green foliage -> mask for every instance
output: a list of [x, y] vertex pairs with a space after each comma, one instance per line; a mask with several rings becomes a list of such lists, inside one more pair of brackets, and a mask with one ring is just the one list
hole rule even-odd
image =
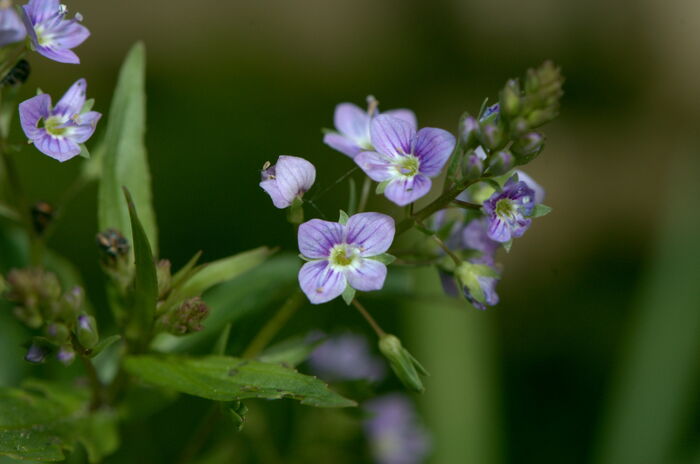
[[277, 399], [288, 398], [295, 399], [306, 405], [318, 407], [353, 407], [355, 403], [329, 390], [323, 382], [313, 377], [303, 375], [289, 368], [274, 364], [223, 356], [211, 356], [199, 358], [172, 356], [134, 356], [126, 358], [124, 365], [127, 371], [148, 383], [196, 396], [217, 401], [234, 401], [251, 398]]
[[102, 164], [98, 203], [98, 217], [100, 230], [115, 228], [128, 238], [132, 238], [128, 210], [122, 199], [122, 187], [127, 187], [133, 196], [135, 205], [139, 212], [144, 229], [153, 249], [157, 250], [157, 231], [154, 211], [152, 205], [151, 180], [144, 141], [145, 127], [145, 46], [138, 42], [129, 52], [122, 67], [108, 117], [106, 133], [101, 145], [96, 148], [95, 153], [100, 153]]
[[262, 362], [280, 364], [290, 367], [294, 367], [305, 361], [314, 350], [325, 340], [324, 338], [314, 341], [309, 341], [307, 337], [293, 337], [270, 347], [263, 352], [257, 359]]

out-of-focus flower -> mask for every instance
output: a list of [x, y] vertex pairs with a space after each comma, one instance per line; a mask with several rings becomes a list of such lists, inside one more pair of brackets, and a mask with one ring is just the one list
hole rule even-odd
[[396, 393], [379, 397], [370, 401], [363, 406], [371, 416], [364, 422], [364, 429], [369, 442], [372, 454], [379, 464], [418, 464], [424, 462], [430, 450], [430, 440], [427, 432], [418, 420], [413, 404], [406, 396]]
[[22, 7], [24, 12], [23, 19], [33, 46], [39, 54], [58, 62], [76, 64], [80, 63], [80, 58], [71, 50], [81, 44], [89, 37], [90, 33], [87, 28], [80, 24], [82, 16], [77, 13], [73, 19], [65, 19], [68, 9], [57, 0], [30, 0], [28, 4]]
[[[372, 144], [370, 134], [370, 124], [373, 118], [379, 114], [376, 108], [376, 100], [370, 100], [370, 111], [364, 111], [356, 105], [349, 103], [341, 103], [335, 107], [334, 123], [338, 132], [325, 134], [323, 142], [338, 151], [353, 158], [362, 151], [372, 150]], [[412, 111], [405, 109], [397, 109], [382, 113], [401, 119], [416, 128], [416, 117]]]
[[431, 178], [439, 175], [455, 146], [455, 137], [445, 130], [434, 128], [424, 128], [416, 132], [415, 127], [405, 121], [389, 115], [379, 115], [371, 121], [371, 140], [376, 151], [365, 151], [358, 154], [355, 158], [356, 163], [374, 180], [385, 184], [384, 193], [387, 198], [398, 205], [403, 206], [413, 202], [428, 193], [431, 187]]
[[314, 350], [309, 359], [311, 370], [326, 381], [334, 381], [366, 379], [372, 381], [378, 381], [384, 378], [386, 371], [385, 363], [379, 358], [372, 355], [366, 338], [360, 335], [351, 333], [346, 333], [329, 338]]
[[524, 182], [529, 188], [533, 190], [534, 194], [534, 201], [536, 205], [541, 204], [544, 200], [545, 195], [545, 191], [543, 187], [539, 184], [530, 176], [526, 173], [520, 170], [513, 171], [518, 176], [518, 180]]
[[96, 321], [93, 316], [83, 314], [79, 316], [78, 315], [75, 332], [78, 340], [83, 347], [87, 349], [91, 349], [95, 347], [99, 341], [99, 338]]
[[26, 30], [25, 26], [9, 0], [0, 0], [0, 46], [4, 46], [9, 44], [18, 42], [22, 40], [26, 37]]
[[493, 240], [504, 243], [523, 235], [530, 225], [532, 220], [527, 217], [532, 213], [535, 203], [535, 192], [523, 181], [517, 181], [514, 175], [506, 183], [501, 191], [495, 193], [482, 205], [489, 221], [488, 236]]
[[269, 194], [273, 202], [274, 206], [281, 209], [289, 207], [293, 203], [295, 199], [300, 198], [311, 188], [315, 181], [316, 171], [312, 163], [302, 158], [291, 156], [280, 156], [276, 164], [265, 166], [261, 173], [262, 180], [259, 185]]
[[40, 94], [23, 102], [19, 106], [20, 119], [23, 130], [31, 142], [43, 153], [61, 162], [66, 161], [80, 154], [81, 150], [81, 144], [87, 141], [93, 134], [101, 114], [94, 111], [85, 110], [87, 84], [83, 78], [74, 83], [57, 104], [52, 109], [52, 100], [48, 94]]
[[301, 254], [310, 261], [303, 265], [299, 273], [299, 282], [302, 289], [313, 304], [325, 303], [341, 295], [348, 285], [354, 289], [362, 291], [378, 290], [382, 288], [386, 277], [387, 269], [385, 264], [375, 259], [387, 251], [393, 241], [395, 230], [394, 220], [389, 216], [378, 213], [360, 213], [350, 217], [345, 224], [314, 219], [300, 225], [298, 232], [298, 243]]

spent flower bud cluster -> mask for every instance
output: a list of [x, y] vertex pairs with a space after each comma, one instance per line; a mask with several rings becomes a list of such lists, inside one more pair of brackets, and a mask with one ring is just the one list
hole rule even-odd
[[195, 297], [186, 300], [179, 305], [172, 308], [164, 313], [157, 321], [157, 326], [160, 330], [168, 332], [174, 335], [184, 335], [195, 332], [201, 331], [203, 327], [202, 323], [209, 313], [209, 309], [205, 302], [199, 297]]

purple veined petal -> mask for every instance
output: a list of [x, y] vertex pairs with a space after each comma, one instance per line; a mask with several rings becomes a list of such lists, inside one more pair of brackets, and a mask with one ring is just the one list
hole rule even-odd
[[410, 153], [413, 138], [416, 134], [415, 129], [409, 122], [384, 114], [382, 114], [372, 119], [370, 128], [371, 140], [376, 151], [384, 155], [397, 156], [401, 156]]
[[78, 125], [86, 125], [90, 124], [95, 126], [100, 119], [101, 119], [102, 115], [101, 113], [94, 111], [90, 111], [85, 113], [80, 114], [77, 119]]
[[418, 130], [417, 129], [417, 119], [414, 112], [408, 109], [395, 109], [391, 110], [381, 113], [390, 116], [403, 120], [407, 122], [412, 126], [414, 131]]
[[60, 8], [60, 4], [59, 0], [30, 0], [27, 5], [23, 6], [23, 8], [30, 20], [35, 24], [45, 21], [58, 13]]
[[0, 46], [4, 46], [9, 44], [18, 42], [22, 40], [26, 37], [26, 28], [22, 20], [14, 9], [10, 6], [6, 8], [0, 7]]
[[79, 114], [85, 104], [86, 96], [87, 84], [85, 79], [78, 79], [67, 91], [54, 107], [53, 114], [58, 114], [70, 117]]
[[487, 218], [483, 217], [482, 218], [473, 220], [464, 227], [461, 233], [461, 240], [464, 247], [468, 249], [480, 251], [481, 252], [488, 256], [493, 256], [500, 245], [488, 237], [488, 222]]
[[289, 207], [291, 203], [287, 198], [282, 195], [279, 189], [278, 184], [276, 179], [268, 179], [260, 182], [259, 185], [271, 198], [275, 207], [282, 209]]
[[430, 190], [432, 183], [430, 179], [420, 174], [411, 178], [397, 179], [390, 182], [387, 186], [384, 193], [387, 198], [399, 206], [404, 206], [413, 202], [427, 194]]
[[94, 133], [96, 128], [95, 124], [96, 120], [95, 123], [87, 124], [83, 124], [72, 127], [70, 133], [70, 138], [78, 143], [85, 143]]
[[82, 44], [90, 35], [90, 31], [76, 20], [65, 20], [52, 30], [52, 42], [56, 44], [56, 48], [67, 49], [72, 49]]
[[526, 173], [520, 170], [516, 170], [515, 172], [518, 176], [519, 181], [525, 182], [525, 183], [534, 193], [534, 204], [541, 204], [544, 200], [545, 195], [545, 191], [543, 187], [539, 184], [530, 176]]
[[504, 220], [497, 218], [490, 218], [488, 232], [488, 237], [497, 242], [503, 243], [508, 242], [511, 238], [511, 233], [510, 229]]
[[327, 145], [336, 150], [352, 158], [362, 151], [362, 148], [347, 137], [338, 133], [329, 133], [324, 135], [323, 142]]
[[37, 149], [48, 156], [62, 162], [64, 162], [80, 154], [81, 148], [76, 142], [64, 137], [54, 137], [45, 132], [42, 136], [34, 140], [34, 143]]
[[383, 287], [387, 272], [387, 268], [385, 264], [371, 259], [363, 258], [358, 264], [346, 270], [345, 275], [350, 286], [356, 290], [365, 291], [372, 291], [379, 290]]
[[497, 283], [498, 283], [498, 279], [489, 277], [478, 277], [477, 279], [484, 293], [485, 297], [486, 304], [490, 306], [494, 306], [498, 304], [500, 300], [499, 296], [496, 292], [495, 288]]
[[455, 147], [456, 141], [455, 137], [445, 130], [434, 128], [423, 128], [416, 133], [415, 143], [413, 149], [413, 154], [420, 159], [420, 172], [426, 176], [433, 177], [439, 175], [441, 171]]
[[47, 58], [57, 62], [69, 64], [80, 64], [80, 60], [78, 56], [72, 50], [64, 49], [55, 49], [47, 47], [40, 46], [36, 46], [36, 51]]
[[280, 192], [290, 203], [294, 201], [295, 197], [302, 195], [311, 188], [315, 181], [316, 173], [314, 165], [308, 161], [302, 158], [293, 156], [283, 156], [279, 157], [275, 166], [276, 172], [276, 178]]
[[370, 135], [369, 131], [370, 121], [370, 116], [356, 105], [349, 103], [342, 103], [336, 106], [334, 117], [334, 123], [337, 130], [346, 136], [357, 145], [362, 147], [367, 148], [370, 141]]
[[299, 271], [299, 282], [300, 286], [312, 304], [319, 304], [327, 302], [341, 295], [345, 289], [347, 284], [346, 278], [342, 272], [334, 271], [330, 266], [327, 260], [321, 260], [305, 263]]
[[46, 131], [37, 127], [40, 120], [49, 117], [51, 106], [51, 97], [47, 94], [40, 94], [22, 102], [19, 106], [20, 123], [27, 137], [31, 140], [37, 138], [46, 133]]
[[344, 226], [338, 223], [317, 219], [313, 219], [300, 225], [298, 231], [298, 240], [299, 250], [303, 256], [313, 259], [327, 258], [330, 254], [330, 250], [337, 244], [343, 243], [344, 233]]
[[346, 243], [360, 247], [360, 255], [364, 257], [369, 257], [378, 255], [387, 251], [391, 245], [393, 241], [395, 233], [395, 223], [393, 218], [384, 214], [372, 212], [355, 214], [349, 218], [345, 228], [346, 237], [345, 241]]
[[517, 238], [522, 236], [526, 232], [529, 227], [531, 223], [531, 219], [524, 218], [520, 218], [515, 221], [511, 227], [511, 234], [513, 238]]
[[354, 159], [355, 163], [373, 180], [378, 182], [382, 182], [391, 178], [392, 176], [393, 165], [382, 155], [376, 152], [360, 152]]

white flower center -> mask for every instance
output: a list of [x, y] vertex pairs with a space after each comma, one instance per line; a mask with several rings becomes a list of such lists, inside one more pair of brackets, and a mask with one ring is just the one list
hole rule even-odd
[[355, 265], [360, 258], [360, 250], [356, 247], [345, 244], [337, 244], [331, 250], [329, 256], [329, 263], [334, 270], [342, 270]]
[[411, 154], [407, 154], [402, 156], [396, 160], [393, 166], [395, 171], [395, 176], [403, 178], [412, 178], [420, 172], [420, 160], [415, 156]]

